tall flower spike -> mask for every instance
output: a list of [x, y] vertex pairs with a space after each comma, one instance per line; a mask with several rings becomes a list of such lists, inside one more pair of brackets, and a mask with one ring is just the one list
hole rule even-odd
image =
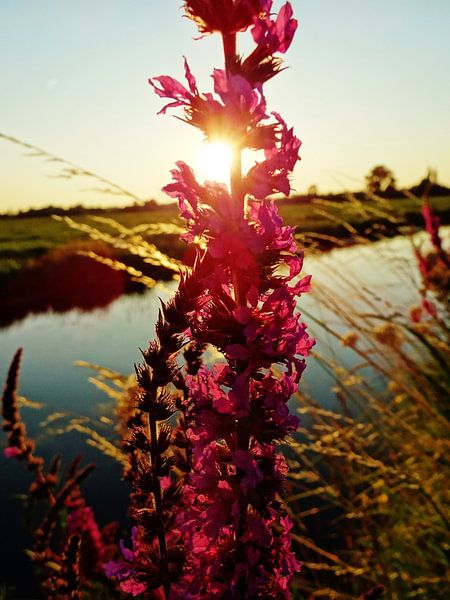
[[281, 9], [276, 19], [272, 20], [267, 12], [263, 18], [257, 20], [252, 32], [253, 39], [259, 47], [266, 48], [268, 55], [272, 55], [278, 52], [283, 54], [287, 51], [291, 44], [299, 22], [293, 18], [293, 10], [291, 5], [288, 1]]
[[[185, 11], [203, 33], [221, 33], [226, 68], [213, 70], [214, 93], [202, 93], [185, 60], [186, 86], [165, 75], [149, 81], [159, 96], [170, 101], [161, 112], [169, 108], [183, 108], [186, 122], [200, 129], [208, 137], [230, 140], [234, 147], [229, 186], [213, 182], [199, 183], [189, 165], [180, 160], [165, 191], [177, 200], [189, 230], [183, 239], [191, 244], [201, 237], [202, 254], [188, 278], [183, 279], [173, 302], [164, 307], [157, 324], [157, 338], [143, 355], [147, 364], [137, 369], [140, 409], [149, 415], [150, 435], [136, 423], [130, 443], [139, 452], [134, 474], [138, 500], [133, 512], [136, 519], [132, 551], [122, 544], [121, 558], [106, 565], [107, 572], [118, 579], [122, 591], [173, 600], [207, 600], [211, 598], [245, 600], [290, 598], [289, 587], [299, 566], [290, 546], [291, 523], [284, 505], [284, 483], [288, 467], [277, 446], [298, 427], [298, 418], [289, 414], [288, 401], [297, 388], [309, 350], [313, 344], [296, 309], [298, 296], [310, 289], [310, 277], [300, 277], [303, 256], [297, 251], [292, 228], [285, 227], [274, 202], [266, 197], [276, 191], [290, 192], [290, 174], [299, 158], [300, 141], [277, 113], [268, 114], [262, 85], [280, 69], [273, 54], [287, 51], [297, 26], [288, 2], [276, 17], [271, 14], [272, 0], [185, 0]], [[190, 365], [182, 383], [177, 356], [186, 341], [198, 348], [214, 347], [221, 357], [215, 365]], [[172, 455], [170, 429], [167, 424], [155, 429], [153, 422], [168, 418], [172, 404], [167, 386], [172, 381], [184, 394], [175, 401], [182, 414], [174, 441], [177, 449]], [[244, 148], [263, 148], [266, 158], [243, 175], [240, 156]], [[246, 58], [237, 57], [237, 33], [250, 28], [257, 48]], [[166, 463], [186, 448], [186, 461], [177, 471], [184, 474], [180, 480]]]
[[275, 143], [275, 125], [262, 125], [263, 121], [267, 119], [266, 104], [261, 85], [254, 85], [241, 75], [228, 73], [222, 69], [215, 69], [212, 76], [215, 95], [209, 92], [203, 94], [199, 92], [196, 81], [185, 58], [185, 77], [188, 84], [188, 88], [173, 78], [164, 75], [149, 79], [149, 83], [154, 88], [156, 95], [171, 100], [157, 114], [163, 114], [169, 109], [183, 107], [186, 122], [202, 130], [208, 140], [225, 139], [237, 146], [242, 148], [249, 147], [258, 149], [269, 147]]

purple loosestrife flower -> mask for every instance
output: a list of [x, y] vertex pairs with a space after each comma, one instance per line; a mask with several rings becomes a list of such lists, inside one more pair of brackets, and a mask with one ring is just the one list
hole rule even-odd
[[425, 224], [425, 228], [428, 233], [430, 237], [430, 240], [433, 246], [438, 252], [442, 252], [442, 242], [439, 231], [440, 227], [440, 219], [433, 212], [429, 200], [426, 200], [422, 206], [422, 215], [424, 219]]
[[[421, 247], [414, 246], [414, 251], [417, 263], [422, 279], [423, 285], [421, 289], [422, 298], [422, 302], [421, 306], [413, 308], [410, 315], [414, 322], [420, 322], [425, 315], [434, 319], [440, 319], [439, 314], [434, 301], [437, 299], [445, 305], [448, 301], [448, 294], [450, 278], [450, 255], [447, 250], [443, 247], [440, 231], [440, 218], [434, 214], [427, 192], [424, 198], [422, 209], [422, 214], [425, 224], [425, 229], [429, 235], [432, 248], [430, 252], [424, 253]], [[433, 301], [430, 301], [426, 296], [431, 291], [433, 295]]]
[[[290, 193], [290, 174], [299, 159], [300, 141], [278, 113], [268, 114], [262, 85], [280, 70], [281, 59], [274, 55], [286, 52], [298, 25], [287, 2], [277, 16], [271, 15], [272, 0], [185, 0], [185, 11], [203, 33], [219, 32], [222, 36], [226, 68], [213, 70], [214, 92], [201, 92], [185, 59], [185, 85], [166, 75], [149, 80], [157, 95], [170, 101], [161, 109], [182, 108], [186, 122], [200, 129], [208, 140], [223, 139], [234, 146], [229, 186], [214, 182], [199, 182], [190, 166], [180, 160], [172, 172], [173, 181], [164, 188], [168, 195], [177, 199], [188, 230], [182, 239], [191, 244], [202, 238], [202, 250], [187, 280], [183, 279], [172, 306], [164, 306], [157, 327], [157, 339], [144, 354], [147, 366], [138, 368], [138, 382], [143, 391], [141, 404], [152, 420], [165, 420], [171, 412], [159, 416], [157, 401], [170, 381], [176, 383], [176, 355], [187, 340], [197, 348], [215, 347], [223, 357], [213, 366], [197, 365], [179, 386], [185, 396], [177, 405], [184, 414], [177, 436], [189, 450], [189, 466], [168, 509], [164, 508], [168, 489], [174, 489], [176, 475], [172, 470], [156, 471], [163, 451], [169, 453], [171, 439], [166, 426], [145, 433], [140, 425], [134, 428], [133, 445], [141, 452], [150, 450], [151, 459], [138, 460], [137, 496], [142, 499], [134, 513], [138, 526], [133, 531], [133, 551], [122, 546], [122, 558], [104, 565], [108, 574], [117, 578], [123, 591], [174, 600], [290, 598], [289, 586], [299, 566], [292, 551], [289, 533], [292, 527], [283, 503], [284, 484], [288, 466], [277, 445], [298, 428], [298, 419], [289, 413], [287, 403], [297, 387], [313, 342], [297, 310], [297, 297], [310, 290], [310, 277], [300, 277], [304, 257], [297, 251], [293, 228], [284, 226], [274, 202], [266, 197], [275, 192]], [[237, 33], [250, 28], [256, 46], [247, 58], [237, 56]], [[244, 148], [264, 150], [264, 159], [243, 175], [240, 158]], [[146, 530], [145, 517], [148, 512], [157, 526], [159, 544]], [[174, 561], [177, 551], [180, 557], [177, 575], [171, 578]], [[155, 504], [149, 510], [145, 501]], [[152, 489], [153, 499], [145, 490]]]
[[104, 559], [105, 549], [103, 539], [91, 507], [86, 505], [82, 497], [77, 493], [66, 502], [66, 506], [70, 509], [67, 520], [67, 531], [69, 535], [78, 535], [81, 543], [80, 548], [80, 569], [82, 574], [88, 576], [97, 570]]
[[265, 160], [256, 164], [248, 173], [246, 179], [247, 192], [258, 199], [263, 199], [276, 192], [280, 192], [288, 196], [291, 190], [289, 175], [294, 168], [296, 163], [299, 159], [299, 150], [301, 146], [301, 142], [293, 133], [293, 128], [289, 129], [284, 121], [278, 113], [273, 113], [280, 127], [280, 131], [279, 140], [272, 146], [265, 149]]
[[185, 7], [186, 15], [194, 21], [202, 33], [220, 32], [226, 34], [230, 34], [244, 31], [255, 22], [258, 17], [270, 9], [272, 2], [269, 0], [185, 0]]
[[[291, 44], [298, 25], [297, 19], [293, 19], [293, 10], [291, 5], [288, 1], [280, 10], [275, 20], [271, 19], [268, 10], [263, 17], [257, 20], [252, 30], [253, 39], [260, 48], [267, 48], [268, 54], [273, 54], [277, 52], [285, 53]], [[267, 3], [271, 8], [272, 2]]]
[[[231, 173], [231, 187], [210, 182], [199, 183], [190, 167], [181, 161], [173, 172], [174, 181], [164, 189], [171, 196], [177, 198], [188, 227], [186, 241], [192, 242], [201, 235], [206, 246], [202, 262], [210, 265], [198, 279], [203, 292], [189, 318], [189, 335], [197, 343], [214, 345], [223, 355], [224, 360], [212, 368], [202, 367], [196, 375], [185, 377], [190, 399], [187, 435], [192, 444], [192, 468], [184, 488], [185, 509], [179, 514], [178, 525], [188, 549], [185, 568], [178, 586], [180, 598], [290, 598], [289, 585], [298, 566], [290, 548], [289, 533], [291, 522], [279, 512], [287, 464], [276, 450], [276, 443], [298, 427], [298, 419], [288, 413], [287, 402], [296, 388], [305, 365], [304, 360], [313, 344], [296, 310], [296, 296], [309, 290], [310, 277], [299, 278], [303, 257], [297, 253], [292, 228], [284, 227], [275, 205], [265, 197], [276, 191], [290, 192], [289, 176], [297, 161], [301, 143], [277, 112], [269, 124], [261, 82], [257, 80], [258, 74], [234, 73], [235, 57], [226, 56], [227, 70], [214, 70], [214, 90], [217, 97], [199, 92], [190, 70], [186, 69], [189, 86], [181, 99], [178, 84], [164, 85], [155, 91], [184, 107], [187, 121], [203, 130], [209, 139], [219, 134], [235, 143], [235, 155], [239, 158], [242, 148], [264, 148], [265, 160], [256, 165], [243, 177], [239, 166]], [[287, 50], [297, 26], [289, 3], [284, 6], [274, 21], [268, 13], [272, 3], [268, 1], [266, 13], [258, 15], [252, 33], [257, 46], [252, 55], [267, 56]], [[287, 275], [278, 274], [281, 263], [287, 266]], [[246, 211], [241, 201], [246, 197]]]
[[262, 121], [267, 119], [265, 98], [260, 84], [252, 85], [244, 76], [237, 74], [231, 74], [221, 69], [215, 69], [212, 76], [214, 87], [214, 93], [200, 93], [195, 79], [185, 58], [185, 77], [188, 84], [188, 88], [170, 76], [158, 76], [148, 80], [158, 96], [170, 100], [158, 114], [163, 114], [170, 108], [184, 107], [186, 122], [202, 130], [208, 139], [225, 139], [242, 147], [261, 148], [266, 148], [275, 143], [275, 125], [261, 125]]
[[120, 583], [120, 589], [125, 592], [133, 596], [137, 596], [145, 591], [147, 587], [144, 581], [139, 581], [135, 570], [139, 551], [138, 531], [135, 526], [132, 531], [132, 551], [125, 546], [124, 539], [120, 541], [121, 558], [120, 559], [103, 564], [104, 571], [108, 577], [115, 577]]
[[450, 267], [450, 260], [448, 252], [443, 247], [440, 232], [440, 220], [438, 216], [434, 214], [428, 195], [424, 199], [422, 207], [422, 214], [425, 225], [425, 229], [429, 235], [430, 241], [433, 248], [431, 253], [424, 255], [420, 248], [414, 247], [415, 254], [420, 272], [425, 282], [431, 282], [435, 277], [437, 271], [446, 272]]
[[[295, 296], [309, 289], [309, 277], [289, 285], [301, 270], [301, 257], [297, 257], [291, 229], [282, 227], [273, 203], [251, 204], [251, 217], [246, 222], [248, 226], [247, 251], [259, 269], [258, 276], [247, 281], [243, 273], [239, 275], [245, 297], [245, 306], [238, 305], [232, 294], [231, 273], [237, 271], [237, 262], [231, 254], [213, 255], [216, 268], [212, 275], [202, 280], [205, 293], [191, 319], [191, 333], [194, 338], [217, 346], [228, 361], [211, 368], [202, 367], [196, 376], [186, 378], [186, 384], [194, 401], [189, 437], [193, 445], [193, 468], [185, 490], [187, 508], [180, 522], [189, 544], [188, 561], [182, 581], [189, 593], [185, 598], [207, 598], [214, 594], [220, 597], [272, 598], [289, 597], [289, 584], [298, 565], [289, 548], [288, 520], [280, 520], [278, 508], [287, 468], [284, 458], [276, 452], [276, 440], [282, 440], [299, 426], [297, 418], [289, 414], [287, 402], [295, 390], [304, 367], [304, 359], [313, 343], [295, 311]], [[281, 260], [289, 266], [288, 274], [282, 277], [274, 273]], [[274, 365], [281, 365], [282, 373], [275, 373]], [[279, 562], [281, 546], [285, 560]]]

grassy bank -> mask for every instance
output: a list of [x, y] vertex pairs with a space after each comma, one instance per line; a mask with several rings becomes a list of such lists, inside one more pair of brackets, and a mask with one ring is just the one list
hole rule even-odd
[[[295, 226], [300, 241], [304, 246], [322, 249], [335, 245], [341, 245], [361, 240], [376, 239], [382, 235], [393, 235], [405, 224], [422, 226], [421, 200], [410, 198], [388, 200], [376, 199], [363, 201], [349, 196], [344, 202], [317, 198], [311, 201], [296, 200], [280, 201], [280, 211], [287, 224]], [[67, 252], [71, 252], [71, 243], [76, 248], [80, 240], [89, 238], [88, 233], [68, 227], [65, 222], [57, 221], [49, 216], [29, 217], [21, 215], [20, 217], [0, 217], [0, 278], [12, 274], [53, 249], [67, 245]], [[187, 248], [178, 240], [178, 233], [155, 232], [145, 228], [145, 224], [172, 223], [181, 226], [175, 205], [155, 207], [151, 209], [130, 211], [113, 209], [109, 210], [90, 211], [76, 216], [74, 220], [79, 223], [88, 224], [109, 234], [117, 235], [118, 232], [105, 223], [105, 219], [112, 219], [127, 228], [134, 230], [147, 241], [156, 243], [160, 250], [175, 258], [180, 258]], [[433, 198], [433, 206], [443, 223], [450, 223], [450, 196]], [[119, 250], [115, 255], [120, 259], [125, 259], [128, 252]]]
[[[49, 216], [18, 217], [0, 217], [0, 277], [19, 270], [31, 261], [40, 257], [53, 249], [71, 244], [76, 247], [78, 242], [89, 238], [88, 234], [70, 228], [64, 222], [58, 221]], [[177, 213], [175, 207], [169, 206], [135, 213], [115, 210], [107, 211], [93, 211], [75, 217], [77, 222], [94, 225], [98, 225], [95, 220], [97, 217], [113, 219], [128, 227], [134, 227], [147, 223], [172, 222], [177, 221]]]

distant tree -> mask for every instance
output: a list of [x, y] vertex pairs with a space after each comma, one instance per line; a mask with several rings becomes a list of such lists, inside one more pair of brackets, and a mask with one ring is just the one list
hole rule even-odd
[[307, 191], [307, 195], [310, 196], [316, 196], [319, 194], [317, 185], [313, 184], [314, 185], [310, 185]]
[[389, 196], [391, 192], [395, 192], [396, 188], [395, 187], [396, 182], [392, 171], [382, 165], [378, 165], [373, 168], [365, 178], [366, 180], [366, 188], [368, 192], [381, 195]]

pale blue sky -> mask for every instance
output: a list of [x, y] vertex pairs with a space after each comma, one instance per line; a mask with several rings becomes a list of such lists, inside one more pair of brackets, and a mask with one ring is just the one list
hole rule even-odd
[[[202, 135], [171, 117], [155, 117], [161, 104], [146, 82], [150, 75], [167, 74], [182, 78], [182, 54], [186, 56], [203, 86], [210, 86], [209, 77], [212, 67], [222, 66], [218, 36], [194, 42], [196, 31], [192, 23], [182, 17], [179, 0], [0, 0], [0, 132], [19, 137], [116, 181], [142, 197], [163, 197], [159, 190], [170, 178], [169, 170], [179, 158], [195, 164]], [[285, 61], [290, 68], [267, 85], [269, 108], [281, 112], [303, 141], [302, 160], [295, 173], [295, 186], [301, 192], [314, 182], [323, 191], [360, 187], [364, 176], [374, 164], [384, 163], [394, 171], [401, 185], [411, 185], [421, 178], [428, 166], [436, 167], [441, 181], [450, 185], [450, 2], [446, 0], [298, 0], [292, 2], [301, 26]], [[47, 177], [54, 171], [50, 164], [23, 156], [20, 149], [0, 140], [0, 211], [50, 204], [69, 205], [82, 202], [109, 206], [112, 198], [81, 190], [93, 184], [84, 181], [66, 182]]]

